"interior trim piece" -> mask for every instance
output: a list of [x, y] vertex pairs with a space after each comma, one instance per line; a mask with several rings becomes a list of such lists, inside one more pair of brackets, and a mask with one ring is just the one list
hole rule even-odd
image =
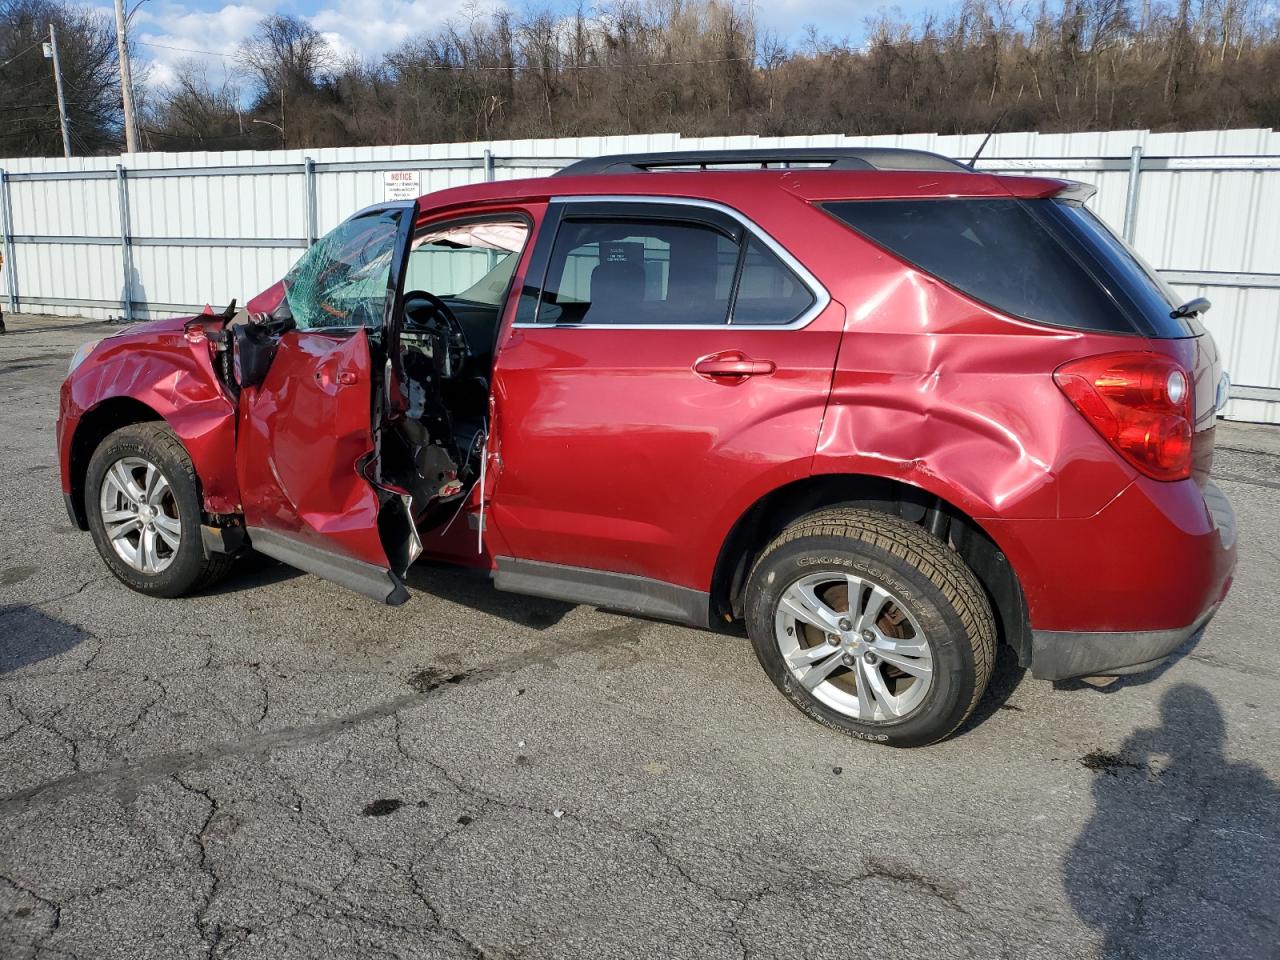
[[596, 606], [618, 611], [643, 615], [705, 628], [710, 625], [710, 599], [708, 593], [649, 578], [580, 567], [507, 557], [497, 557], [494, 578], [495, 588], [504, 591]]
[[[801, 281], [814, 297], [814, 303], [796, 319], [786, 324], [755, 324], [738, 328], [756, 331], [789, 331], [805, 327], [823, 312], [831, 302], [831, 296], [815, 275], [802, 264], [783, 246], [749, 218], [735, 209], [715, 201], [686, 198], [640, 195], [571, 195], [553, 197], [551, 203], [569, 206], [582, 203], [637, 203], [694, 207], [717, 211], [735, 220], [743, 226], [749, 234], [765, 244]], [[557, 324], [530, 322], [514, 322], [512, 328], [543, 329], [653, 330], [734, 330], [732, 323], [702, 324], [595, 324], [585, 323]]]
[[401, 580], [388, 569], [338, 555], [274, 530], [256, 527], [247, 527], [251, 547], [257, 551], [289, 565], [333, 582], [378, 601], [395, 607], [403, 603], [410, 597]]

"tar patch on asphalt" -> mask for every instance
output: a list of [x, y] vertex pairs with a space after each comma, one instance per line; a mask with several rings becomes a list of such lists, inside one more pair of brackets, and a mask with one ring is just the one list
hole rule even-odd
[[419, 693], [427, 693], [447, 684], [459, 684], [469, 676], [467, 671], [449, 674], [436, 668], [428, 667], [412, 675], [408, 681], [409, 685]]
[[400, 799], [392, 798], [382, 798], [374, 801], [365, 806], [361, 813], [365, 816], [385, 816], [395, 812], [402, 807], [403, 803]]
[[16, 566], [0, 570], [0, 586], [5, 586], [17, 584], [31, 577], [38, 569], [32, 566]]
[[1141, 770], [1147, 770], [1144, 765], [1125, 759], [1119, 754], [1101, 750], [1094, 750], [1081, 757], [1079, 761], [1086, 769], [1101, 771], [1111, 776], [1118, 776], [1120, 770], [1126, 769]]

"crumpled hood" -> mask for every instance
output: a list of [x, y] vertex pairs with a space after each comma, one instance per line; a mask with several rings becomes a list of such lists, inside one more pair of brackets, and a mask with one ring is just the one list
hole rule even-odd
[[284, 300], [285, 290], [284, 281], [280, 280], [252, 298], [245, 305], [245, 309], [251, 314], [271, 314], [280, 304]]
[[146, 339], [158, 335], [176, 333], [182, 331], [185, 325], [195, 317], [186, 314], [186, 316], [170, 317], [130, 324], [109, 335], [109, 339], [131, 338]]

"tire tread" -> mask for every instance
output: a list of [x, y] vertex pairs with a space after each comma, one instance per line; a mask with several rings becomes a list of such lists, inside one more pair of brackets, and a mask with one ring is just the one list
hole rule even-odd
[[[128, 425], [117, 430], [103, 439], [101, 446], [123, 439], [131, 439], [141, 444], [151, 445], [158, 453], [166, 456], [182, 471], [184, 479], [191, 484], [199, 501], [202, 484], [183, 443], [163, 421], [147, 421]], [[224, 554], [204, 552], [202, 567], [195, 580], [183, 593], [196, 592], [212, 586], [224, 578], [234, 565], [234, 558]]]
[[833, 537], [864, 542], [879, 547], [918, 569], [939, 591], [960, 617], [973, 654], [976, 681], [970, 703], [952, 727], [939, 735], [932, 742], [940, 741], [954, 733], [971, 714], [985, 691], [994, 668], [996, 649], [996, 625], [987, 597], [976, 576], [955, 552], [920, 526], [892, 515], [873, 510], [851, 507], [831, 507], [803, 516], [781, 532], [761, 551], [752, 567], [750, 581], [759, 567], [778, 549], [797, 540], [813, 536]]

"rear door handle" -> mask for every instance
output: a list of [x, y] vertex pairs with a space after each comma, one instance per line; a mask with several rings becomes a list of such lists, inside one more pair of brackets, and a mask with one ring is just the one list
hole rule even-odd
[[696, 373], [707, 378], [742, 379], [753, 376], [769, 375], [775, 372], [776, 366], [774, 362], [767, 360], [755, 360], [738, 351], [727, 351], [701, 358], [694, 363], [693, 368]]

